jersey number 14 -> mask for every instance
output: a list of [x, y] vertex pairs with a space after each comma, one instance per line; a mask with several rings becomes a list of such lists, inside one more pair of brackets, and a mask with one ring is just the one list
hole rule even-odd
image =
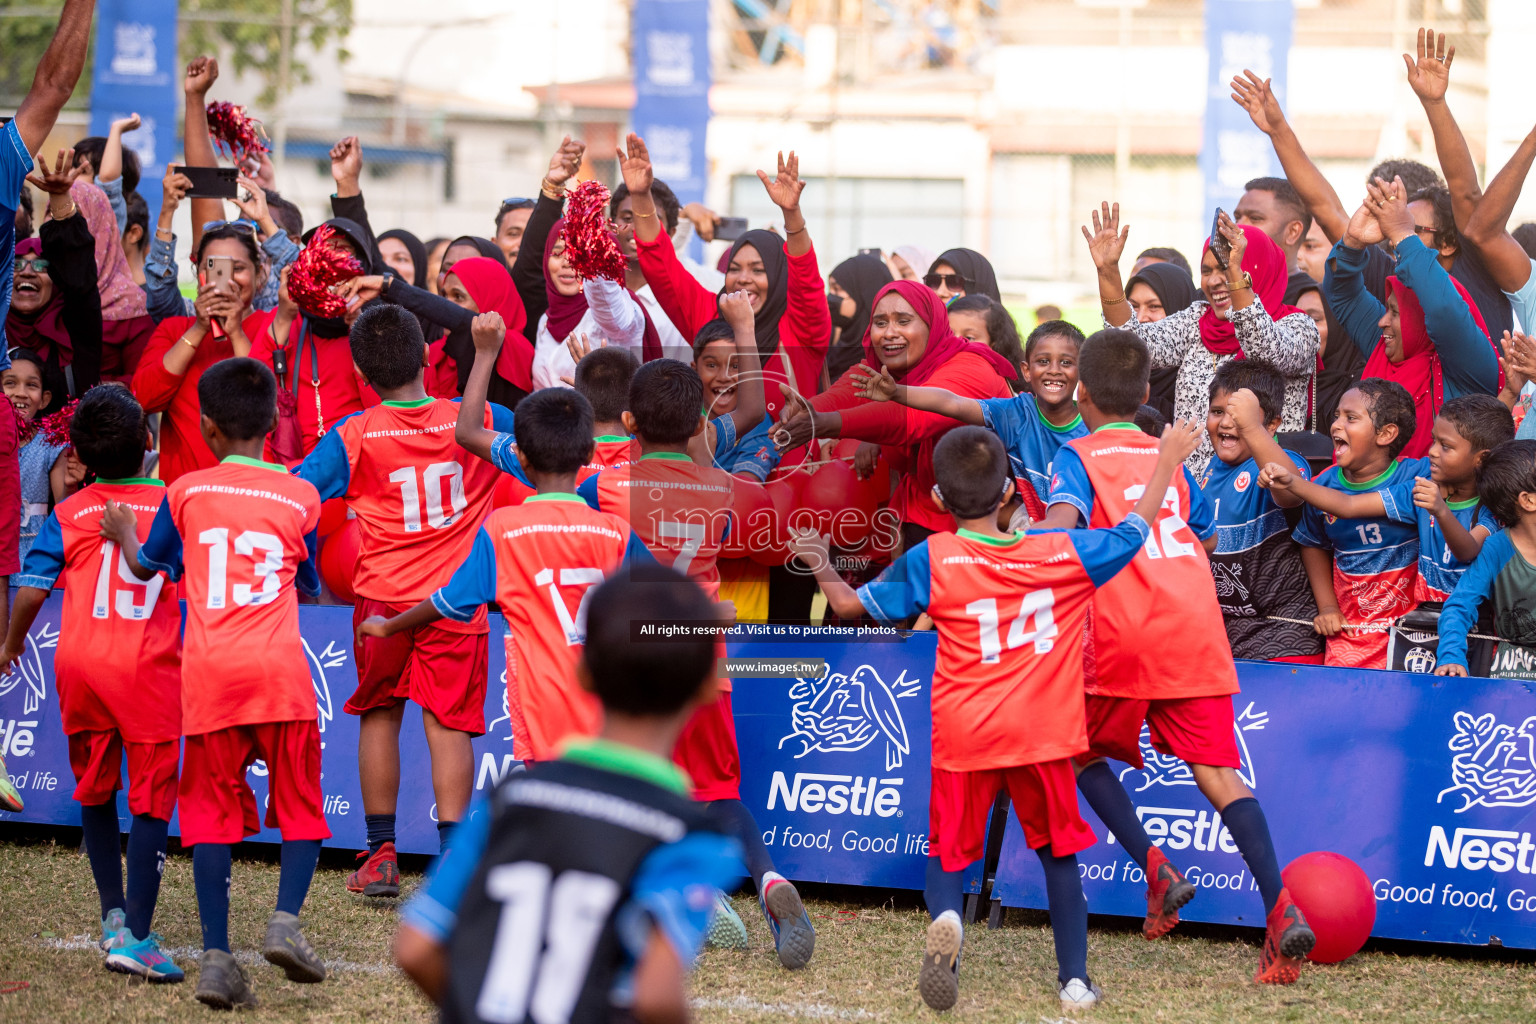
[[[1021, 601], [1018, 613], [1009, 626], [1006, 639], [1007, 649], [1012, 650], [1032, 643], [1036, 654], [1046, 654], [1052, 650], [1059, 630], [1054, 620], [1054, 593], [1048, 588], [1028, 592]], [[973, 601], [964, 607], [967, 613], [977, 618], [979, 627], [979, 644], [982, 664], [995, 664], [999, 662], [1003, 648], [997, 600], [993, 597]]]

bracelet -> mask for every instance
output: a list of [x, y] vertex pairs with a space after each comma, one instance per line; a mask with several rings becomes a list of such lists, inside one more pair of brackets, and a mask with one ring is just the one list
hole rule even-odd
[[809, 228], [807, 226], [803, 226], [799, 229], [790, 230], [786, 228], [786, 235], [792, 235], [806, 232]]
[[1126, 302], [1126, 296], [1122, 293], [1119, 297], [1112, 299], [1104, 299], [1101, 295], [1101, 304], [1107, 306], [1117, 305]]
[[179, 343], [185, 344], [194, 351], [198, 350], [198, 344], [191, 342], [185, 334], [179, 338]]
[[71, 199], [69, 212], [62, 216], [55, 216], [53, 220], [60, 221], [65, 220], [75, 216], [78, 212], [78, 205]]
[[636, 211], [632, 211], [634, 217], [638, 219], [651, 218], [655, 218], [656, 214], [653, 212], [643, 213]]
[[566, 190], [564, 186], [551, 182], [546, 176], [541, 182], [541, 193], [548, 198], [558, 201], [565, 199]]

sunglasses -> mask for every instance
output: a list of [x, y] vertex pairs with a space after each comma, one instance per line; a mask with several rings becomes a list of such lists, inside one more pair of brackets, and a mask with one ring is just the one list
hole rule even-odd
[[536, 205], [534, 199], [525, 197], [511, 197], [501, 200], [501, 213], [513, 210], [526, 209], [531, 209]]
[[47, 272], [50, 266], [50, 261], [40, 257], [17, 259], [14, 264], [14, 273], [30, 272], [37, 274], [43, 274]]
[[970, 291], [970, 283], [960, 274], [950, 274], [928, 273], [923, 278], [925, 285], [931, 289], [937, 290], [941, 285], [952, 291]]
[[212, 221], [204, 223], [202, 228], [205, 232], [223, 228], [228, 228], [247, 233], [254, 236], [258, 234], [258, 227], [254, 222], [244, 219], [236, 219], [225, 221]]

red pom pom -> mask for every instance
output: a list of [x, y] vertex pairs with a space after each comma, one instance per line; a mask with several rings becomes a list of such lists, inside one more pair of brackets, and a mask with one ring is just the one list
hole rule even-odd
[[35, 426], [41, 433], [47, 443], [56, 447], [67, 447], [71, 446], [70, 424], [75, 411], [79, 403], [78, 399], [68, 402], [55, 412], [36, 421]]
[[338, 232], [329, 225], [322, 225], [315, 233], [308, 244], [291, 266], [287, 286], [289, 296], [302, 312], [315, 317], [330, 318], [343, 315], [346, 310], [346, 302], [330, 290], [335, 284], [361, 275], [365, 268], [346, 248], [331, 245]]
[[238, 164], [244, 164], [248, 158], [257, 157], [268, 151], [265, 141], [265, 134], [260, 122], [249, 115], [245, 107], [227, 102], [214, 102], [207, 105], [207, 118], [209, 133], [216, 148], [223, 151]]
[[582, 183], [568, 193], [562, 236], [566, 246], [564, 255], [567, 263], [583, 279], [606, 278], [621, 282], [625, 280], [626, 260], [608, 223], [607, 213], [610, 196], [608, 189], [600, 182], [593, 180]]

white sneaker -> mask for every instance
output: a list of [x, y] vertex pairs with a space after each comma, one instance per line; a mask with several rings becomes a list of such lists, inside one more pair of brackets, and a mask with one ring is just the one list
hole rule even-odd
[[1063, 984], [1059, 983], [1059, 996], [1063, 1010], [1073, 1011], [1091, 1008], [1101, 1000], [1103, 994], [1099, 986], [1087, 980], [1074, 978]]

